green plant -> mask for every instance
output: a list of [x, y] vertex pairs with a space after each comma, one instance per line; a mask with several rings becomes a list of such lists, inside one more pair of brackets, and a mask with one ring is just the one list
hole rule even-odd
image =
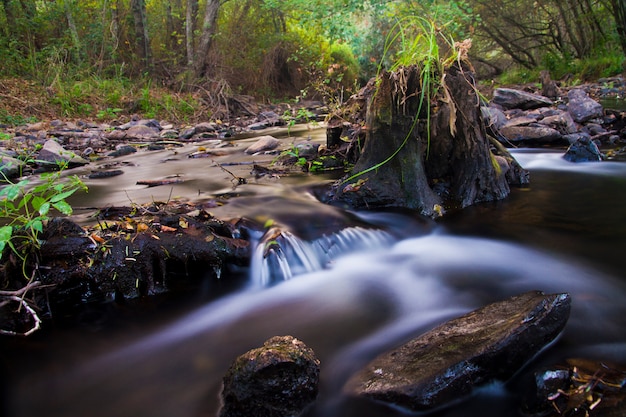
[[34, 116], [26, 117], [19, 115], [10, 114], [6, 111], [0, 108], [0, 123], [8, 125], [13, 126], [23, 125], [29, 123], [34, 123], [38, 120]]
[[58, 171], [41, 174], [41, 182], [33, 186], [31, 179], [23, 179], [17, 182], [11, 182], [7, 177], [3, 178], [9, 183], [0, 192], [0, 217], [4, 223], [0, 228], [0, 261], [4, 254], [6, 246], [10, 248], [13, 254], [22, 261], [22, 273], [27, 280], [31, 280], [32, 276], [27, 269], [29, 256], [39, 250], [41, 243], [39, 237], [43, 230], [44, 224], [49, 220], [51, 213], [55, 210], [64, 215], [72, 214], [72, 206], [65, 200], [80, 189], [87, 190], [83, 182], [75, 175], [62, 180], [62, 174], [67, 165], [60, 165]]
[[[430, 147], [430, 114], [431, 102], [440, 89], [443, 89], [444, 101], [448, 101], [449, 105], [454, 105], [450, 99], [445, 83], [444, 75], [445, 67], [459, 60], [467, 51], [457, 51], [457, 45], [451, 39], [444, 35], [434, 21], [417, 16], [412, 16], [398, 21], [386, 37], [384, 51], [377, 70], [377, 78], [380, 82], [380, 76], [385, 62], [393, 50], [397, 51], [389, 70], [398, 74], [398, 93], [401, 97], [398, 102], [403, 103], [410, 97], [414, 95], [418, 97], [418, 106], [413, 117], [413, 121], [401, 145], [386, 159], [345, 179], [344, 183], [351, 181], [386, 164], [396, 157], [409, 140], [418, 124], [421, 112], [425, 110], [426, 117], [424, 130], [427, 136], [426, 158], [428, 158]], [[407, 86], [403, 82], [406, 68], [416, 64], [420, 67], [420, 91], [407, 91]], [[441, 54], [439, 43], [440, 41], [450, 47], [447, 55]], [[453, 122], [450, 129], [454, 129]], [[374, 94], [379, 94], [377, 89]]]
[[100, 119], [113, 119], [117, 117], [119, 113], [123, 111], [123, 109], [117, 108], [111, 108], [107, 107], [106, 109], [101, 110], [97, 112], [97, 118]]

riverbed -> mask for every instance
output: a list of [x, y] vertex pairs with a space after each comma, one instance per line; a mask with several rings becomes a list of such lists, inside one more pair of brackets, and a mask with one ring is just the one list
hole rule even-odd
[[[73, 200], [80, 222], [92, 221], [93, 208], [101, 204], [126, 205], [173, 199], [212, 202], [211, 213], [220, 218], [250, 217], [260, 221], [271, 219], [292, 233], [290, 255], [278, 261], [290, 264], [290, 274], [272, 273], [272, 279], [258, 278], [264, 268], [277, 268], [262, 258], [253, 260], [251, 268], [234, 270], [189, 298], [153, 302], [153, 313], [136, 316], [117, 305], [108, 316], [97, 311], [97, 320], [77, 320], [75, 325], [44, 329], [32, 338], [2, 343], [5, 377], [3, 401], [6, 416], [214, 416], [219, 408], [220, 380], [235, 357], [275, 335], [293, 335], [311, 347], [321, 360], [321, 383], [319, 401], [306, 415], [318, 417], [384, 417], [405, 415], [402, 411], [344, 398], [341, 385], [372, 357], [451, 318], [487, 304], [525, 291], [568, 292], [572, 297], [572, 315], [561, 337], [508, 383], [496, 382], [478, 391], [473, 397], [432, 414], [438, 416], [488, 417], [515, 416], [529, 375], [543, 366], [557, 364], [572, 356], [626, 363], [626, 238], [626, 162], [570, 164], [561, 158], [562, 150], [516, 150], [512, 154], [531, 175], [530, 187], [513, 190], [507, 200], [470, 207], [433, 222], [409, 211], [352, 212], [321, 204], [312, 196], [311, 187], [337, 178], [337, 172], [320, 175], [304, 174], [254, 178], [249, 172], [254, 163], [270, 163], [277, 155], [237, 156], [237, 165], [226, 165], [232, 154], [202, 158], [188, 158], [192, 153], [211, 144], [191, 144], [184, 147], [136, 154], [116, 160], [126, 174], [108, 179], [86, 181], [91, 191]], [[324, 142], [324, 130], [309, 130], [281, 139], [287, 145], [300, 141]], [[150, 188], [136, 184], [138, 179], [174, 176], [183, 179], [179, 184]], [[232, 181], [234, 177], [250, 179], [244, 185]], [[247, 142], [233, 142], [233, 149], [242, 149]], [[224, 285], [229, 278], [238, 285]]]

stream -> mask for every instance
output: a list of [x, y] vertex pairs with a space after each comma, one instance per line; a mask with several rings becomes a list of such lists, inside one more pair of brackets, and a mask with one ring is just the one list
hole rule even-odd
[[[555, 364], [573, 356], [626, 363], [626, 163], [612, 162], [571, 164], [562, 159], [560, 150], [517, 150], [512, 154], [531, 174], [531, 187], [513, 190], [507, 200], [468, 208], [434, 222], [407, 211], [350, 212], [318, 203], [308, 190], [311, 186], [333, 179], [333, 175], [299, 175], [280, 178], [259, 178], [237, 187], [232, 182], [233, 177], [250, 177], [251, 163], [271, 161], [275, 156], [236, 156], [239, 165], [224, 165], [235, 153], [200, 159], [186, 158], [194, 146], [185, 148], [132, 155], [118, 160], [126, 174], [103, 180], [86, 181], [91, 191], [71, 202], [76, 206], [122, 205], [172, 199], [219, 202], [219, 196], [229, 196], [226, 204], [214, 204], [209, 211], [219, 218], [249, 217], [261, 222], [271, 219], [288, 231], [282, 255], [264, 258], [257, 253], [248, 269], [230, 271], [219, 280], [231, 279], [238, 284], [216, 292], [209, 283], [204, 292], [182, 300], [154, 303], [153, 313], [135, 317], [123, 310], [100, 326], [82, 325], [45, 329], [29, 339], [1, 340], [5, 379], [0, 394], [0, 415], [15, 417], [117, 416], [188, 417], [216, 416], [222, 377], [235, 357], [277, 335], [293, 335], [313, 349], [322, 363], [319, 402], [305, 415], [313, 417], [402, 417], [405, 412], [342, 397], [343, 382], [375, 356], [443, 322], [491, 302], [531, 290], [571, 293], [573, 313], [561, 337], [507, 383], [494, 383], [478, 390], [471, 398], [430, 414], [435, 416], [496, 417], [516, 415], [528, 376], [543, 366]], [[171, 176], [185, 178], [181, 184], [149, 188], [136, 185], [137, 179]], [[302, 131], [294, 140], [325, 141], [324, 130]], [[89, 223], [92, 210], [78, 211], [77, 218]]]

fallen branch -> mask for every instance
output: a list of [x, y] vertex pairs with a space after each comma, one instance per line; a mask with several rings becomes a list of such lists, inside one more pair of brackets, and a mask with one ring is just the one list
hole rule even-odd
[[0, 291], [0, 307], [12, 301], [16, 302], [20, 304], [20, 309], [22, 306], [32, 318], [34, 322], [33, 326], [25, 332], [17, 332], [9, 330], [0, 329], [0, 334], [14, 336], [23, 336], [25, 337], [30, 335], [41, 328], [41, 320], [35, 311], [24, 298], [24, 295], [30, 290], [40, 286], [40, 281], [29, 282], [25, 287], [18, 290], [10, 291]]

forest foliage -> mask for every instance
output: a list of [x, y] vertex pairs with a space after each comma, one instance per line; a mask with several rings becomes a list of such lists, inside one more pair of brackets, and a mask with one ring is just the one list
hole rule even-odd
[[[385, 49], [399, 22], [410, 27], [412, 18], [426, 19], [449, 38], [457, 40], [472, 39], [470, 57], [480, 78], [492, 80], [507, 74], [508, 80], [537, 81], [539, 70], [548, 69], [555, 79], [584, 80], [622, 73], [626, 42], [626, 0], [280, 0], [0, 0], [0, 79], [26, 79], [46, 92], [66, 116], [114, 117], [120, 112], [141, 112], [149, 116], [164, 115], [179, 120], [196, 118], [200, 100], [198, 92], [204, 92], [202, 100], [219, 104], [229, 96], [240, 94], [251, 95], [258, 100], [293, 98], [313, 98], [339, 102], [384, 67], [390, 68], [403, 51]], [[7, 95], [0, 90], [0, 100], [8, 100]], [[4, 112], [0, 118], [16, 117]]]

